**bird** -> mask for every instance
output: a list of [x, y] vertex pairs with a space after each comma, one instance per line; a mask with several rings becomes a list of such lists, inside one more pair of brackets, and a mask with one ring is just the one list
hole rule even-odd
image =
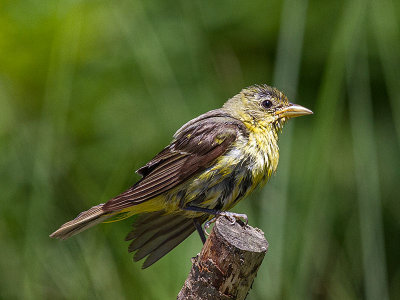
[[172, 142], [136, 172], [143, 177], [126, 191], [104, 203], [94, 206], [88, 210], [80, 213], [76, 218], [64, 224], [50, 236], [51, 238], [66, 239], [102, 222], [121, 220], [136, 215], [133, 227], [124, 240], [130, 241], [128, 252], [134, 252], [133, 261], [145, 259], [142, 268], [146, 268], [156, 262], [197, 230], [203, 243], [206, 239], [205, 230], [202, 226], [207, 227], [219, 216], [225, 216], [234, 223], [239, 218], [247, 222], [247, 215], [231, 212], [231, 208], [251, 193], [256, 187], [263, 186], [277, 169], [279, 157], [278, 137], [288, 119], [314, 113], [305, 107], [289, 102], [287, 97], [277, 89], [265, 84], [248, 86], [224, 103], [221, 108], [212, 110], [197, 117], [184, 124], [174, 135]]

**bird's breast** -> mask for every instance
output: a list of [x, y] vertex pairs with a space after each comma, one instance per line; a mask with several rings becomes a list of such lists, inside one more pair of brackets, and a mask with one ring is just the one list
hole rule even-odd
[[[248, 135], [239, 136], [227, 152], [222, 155], [208, 168], [194, 177], [183, 185], [167, 194], [168, 202], [172, 205], [179, 203], [193, 206], [197, 206], [211, 208], [219, 210], [228, 210], [241, 200], [258, 186], [266, 183], [269, 178], [277, 167], [279, 156], [277, 142], [274, 136], [264, 131], [252, 132]], [[190, 213], [194, 215], [197, 213]]]
[[200, 178], [207, 179], [209, 186], [215, 187], [207, 191], [215, 191], [214, 198], [224, 199], [223, 209], [228, 209], [233, 206], [257, 187], [257, 186], [265, 184], [277, 168], [279, 157], [279, 150], [277, 143], [276, 135], [266, 131], [260, 131], [256, 132], [252, 132], [247, 136], [240, 136], [228, 151], [217, 160], [215, 165], [202, 174]]
[[245, 152], [245, 156], [251, 157], [252, 163], [250, 167], [253, 175], [254, 180], [257, 184], [261, 184], [265, 183], [276, 170], [279, 162], [279, 148], [277, 142], [277, 133], [272, 128], [268, 129], [263, 127], [258, 127], [252, 126], [249, 130], [250, 133], [248, 137], [238, 142], [244, 145], [239, 147]]

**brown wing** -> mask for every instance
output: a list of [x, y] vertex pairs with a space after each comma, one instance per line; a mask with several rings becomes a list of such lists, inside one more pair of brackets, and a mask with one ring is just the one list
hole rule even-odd
[[225, 152], [243, 129], [243, 124], [235, 119], [228, 116], [219, 110], [215, 110], [201, 116], [185, 124], [175, 135], [172, 143], [168, 146], [137, 172], [143, 176], [141, 180], [129, 189], [120, 195], [110, 200], [104, 205], [103, 210], [107, 212], [119, 210], [135, 205], [139, 204], [175, 187], [197, 173], [211, 165], [213, 161]]

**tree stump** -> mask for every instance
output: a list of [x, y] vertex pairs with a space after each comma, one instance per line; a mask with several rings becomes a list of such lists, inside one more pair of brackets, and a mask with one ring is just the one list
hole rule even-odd
[[219, 217], [209, 237], [203, 247], [200, 254], [192, 259], [192, 268], [177, 298], [178, 300], [197, 299], [201, 300], [218, 299], [239, 299], [237, 300], [245, 299], [251, 287], [258, 270], [268, 249], [268, 243], [264, 236], [264, 233], [260, 230], [244, 224], [240, 220], [233, 224], [225, 217]]

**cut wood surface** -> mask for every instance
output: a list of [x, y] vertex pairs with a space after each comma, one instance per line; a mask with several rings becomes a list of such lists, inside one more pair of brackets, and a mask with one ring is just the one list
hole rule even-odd
[[233, 224], [225, 217], [219, 217], [209, 237], [203, 247], [200, 254], [192, 259], [192, 268], [177, 298], [178, 300], [189, 299], [245, 299], [251, 287], [258, 270], [268, 249], [268, 243], [264, 236], [264, 233], [260, 230], [243, 224], [240, 220]]

